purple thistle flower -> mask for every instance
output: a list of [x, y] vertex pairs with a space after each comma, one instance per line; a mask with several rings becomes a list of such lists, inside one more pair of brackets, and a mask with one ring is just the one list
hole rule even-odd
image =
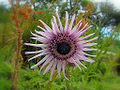
[[[42, 49], [43, 50], [35, 51], [28, 51], [24, 53], [27, 54], [38, 54], [27, 60], [30, 61], [34, 59], [43, 55], [47, 55], [45, 57], [36, 64], [30, 68], [32, 69], [42, 64], [40, 71], [48, 64], [48, 65], [45, 70], [43, 74], [44, 74], [51, 69], [50, 81], [51, 80], [52, 80], [53, 73], [56, 68], [57, 68], [57, 70], [59, 77], [61, 77], [60, 73], [61, 71], [63, 72], [63, 76], [68, 80], [68, 79], [65, 75], [65, 64], [66, 62], [70, 63], [74, 63], [81, 71], [81, 69], [78, 64], [79, 64], [84, 67], [87, 68], [87, 67], [83, 65], [80, 61], [81, 60], [93, 63], [94, 61], [86, 57], [87, 56], [96, 57], [96, 55], [91, 55], [84, 52], [85, 51], [90, 51], [96, 50], [98, 49], [88, 48], [85, 47], [92, 46], [93, 46], [97, 44], [98, 43], [88, 43], [90, 42], [97, 39], [97, 37], [94, 38], [89, 40], [83, 40], [93, 35], [95, 34], [93, 33], [83, 37], [80, 37], [84, 32], [88, 30], [91, 26], [89, 27], [87, 27], [87, 23], [80, 31], [79, 28], [80, 28], [82, 24], [81, 20], [79, 21], [77, 25], [72, 28], [74, 20], [75, 20], [75, 15], [72, 16], [72, 19], [69, 25], [68, 22], [68, 14], [66, 11], [66, 16], [65, 27], [63, 28], [58, 14], [56, 14], [59, 24], [60, 29], [58, 27], [56, 19], [57, 18], [53, 16], [53, 19], [51, 20], [52, 28], [51, 28], [47, 25], [41, 20], [38, 20], [44, 25], [45, 29], [39, 26], [37, 27], [41, 29], [44, 31], [39, 31], [35, 30], [35, 31], [37, 34], [32, 33], [33, 36], [35, 36], [31, 38], [34, 39], [38, 41], [42, 42], [42, 44], [37, 44], [25, 43], [25, 45], [36, 47], [41, 47]], [[38, 34], [40, 35], [37, 35]]]

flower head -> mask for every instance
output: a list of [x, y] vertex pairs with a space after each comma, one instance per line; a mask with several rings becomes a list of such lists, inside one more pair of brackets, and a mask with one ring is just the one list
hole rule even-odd
[[68, 14], [66, 11], [66, 16], [65, 27], [62, 26], [61, 21], [58, 14], [56, 14], [58, 20], [59, 26], [57, 24], [56, 17], [53, 16], [53, 19], [51, 20], [52, 28], [51, 28], [47, 25], [41, 20], [38, 20], [44, 25], [45, 29], [39, 26], [37, 27], [43, 30], [41, 31], [39, 31], [35, 30], [35, 31], [37, 34], [32, 33], [33, 36], [35, 36], [31, 38], [34, 39], [38, 41], [42, 42], [42, 44], [37, 44], [25, 43], [25, 45], [36, 47], [41, 47], [42, 49], [38, 51], [28, 51], [24, 53], [27, 54], [38, 54], [27, 60], [29, 61], [38, 57], [45, 55], [45, 57], [36, 64], [30, 68], [32, 68], [32, 69], [42, 64], [40, 71], [47, 65], [48, 65], [45, 70], [43, 74], [44, 74], [51, 69], [50, 81], [52, 78], [52, 76], [55, 69], [57, 68], [57, 70], [59, 77], [61, 77], [60, 73], [61, 71], [63, 72], [63, 76], [68, 80], [68, 79], [65, 75], [65, 63], [74, 63], [81, 71], [81, 69], [78, 64], [79, 64], [84, 67], [87, 68], [87, 67], [83, 65], [80, 61], [81, 60], [88, 62], [94, 62], [94, 61], [86, 57], [87, 56], [95, 57], [97, 55], [92, 55], [88, 54], [85, 52], [83, 51], [90, 51], [95, 50], [97, 49], [87, 48], [85, 47], [96, 45], [96, 43], [89, 43], [89, 42], [97, 39], [97, 37], [94, 38], [89, 40], [83, 40], [93, 35], [95, 34], [93, 33], [86, 36], [82, 37], [82, 34], [90, 28], [92, 26], [88, 27], [87, 22], [80, 30], [80, 28], [82, 25], [83, 24], [81, 20], [79, 21], [77, 25], [76, 25], [72, 28], [74, 20], [75, 20], [75, 15], [73, 15], [71, 21], [69, 25], [68, 22]]

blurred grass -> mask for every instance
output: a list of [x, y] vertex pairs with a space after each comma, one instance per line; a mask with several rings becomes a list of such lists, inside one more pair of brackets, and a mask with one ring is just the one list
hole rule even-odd
[[[32, 90], [36, 89], [41, 90], [64, 90], [66, 89], [66, 81], [62, 76], [60, 80], [58, 76], [58, 74], [56, 77], [54, 81], [50, 82], [49, 80], [50, 72], [49, 72], [44, 76], [41, 74], [43, 73], [39, 74], [38, 75], [39, 70], [37, 69], [36, 69], [33, 71], [32, 71], [28, 69], [24, 70], [19, 71], [21, 72], [20, 74], [21, 78], [18, 83], [18, 86], [19, 90]], [[95, 76], [97, 77], [91, 78], [91, 80], [87, 83], [88, 84], [84, 86], [82, 80], [83, 75], [84, 77], [84, 73], [80, 72], [78, 68], [77, 67], [73, 68], [72, 66], [73, 70], [69, 73], [71, 74], [70, 76], [70, 80], [68, 81], [67, 82], [69, 82], [69, 87], [71, 90], [75, 89], [76, 90], [82, 90], [80, 89], [89, 90], [119, 90], [120, 88], [119, 83], [120, 85], [119, 79], [120, 81], [120, 78], [116, 73], [112, 72], [108, 75], [106, 79], [102, 80], [101, 79], [103, 76], [103, 74], [99, 74]]]
[[0, 90], [10, 90], [11, 86], [11, 75], [13, 71], [12, 65], [11, 64], [11, 60], [14, 54], [10, 52], [14, 51], [13, 50], [13, 47], [12, 50], [10, 46], [6, 46], [0, 49]]

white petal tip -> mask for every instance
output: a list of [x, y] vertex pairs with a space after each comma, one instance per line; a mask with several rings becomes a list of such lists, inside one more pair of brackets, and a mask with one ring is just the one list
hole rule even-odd
[[67, 78], [66, 76], [66, 80], [70, 80]]
[[43, 75], [44, 75], [48, 72], [44, 72]]
[[38, 21], [42, 22], [40, 21], [43, 21], [39, 19]]
[[65, 76], [63, 77], [67, 80], [70, 80]]
[[90, 29], [92, 26], [94, 25], [90, 25]]
[[56, 14], [57, 15], [58, 15], [57, 11]]
[[25, 54], [28, 54], [26, 51]]
[[98, 39], [98, 37], [95, 38]]
[[28, 45], [28, 43], [24, 43], [23, 45]]
[[67, 10], [66, 12], [65, 10], [66, 14], [68, 14]]
[[73, 16], [75, 17], [75, 13]]
[[41, 26], [36, 26], [39, 27]]
[[90, 63], [96, 62], [94, 61], [90, 61]]
[[31, 68], [30, 66], [30, 69], [34, 69], [33, 65]]
[[59, 78], [61, 78], [61, 75], [58, 74]]
[[28, 61], [29, 63], [31, 59], [28, 59]]
[[96, 55], [91, 55], [94, 57], [96, 57]]
[[89, 62], [92, 63], [96, 61], [92, 60], [85, 60], [87, 62]]

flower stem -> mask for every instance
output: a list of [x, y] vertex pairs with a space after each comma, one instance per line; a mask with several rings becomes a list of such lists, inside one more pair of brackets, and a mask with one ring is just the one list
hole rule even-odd
[[17, 12], [18, 14], [17, 9], [19, 5], [19, 0], [16, 1], [16, 6], [14, 5], [14, 1], [12, 0], [10, 0], [11, 6], [13, 12], [15, 24], [15, 30], [17, 37], [16, 41], [16, 45], [15, 58], [13, 62], [14, 62], [14, 66], [13, 64], [14, 68], [14, 70], [12, 76], [12, 82], [11, 89], [13, 90], [17, 90], [17, 83], [18, 75], [19, 71], [18, 73], [19, 69], [19, 62], [21, 59], [21, 55], [22, 41], [22, 31], [19, 24], [18, 19]]

